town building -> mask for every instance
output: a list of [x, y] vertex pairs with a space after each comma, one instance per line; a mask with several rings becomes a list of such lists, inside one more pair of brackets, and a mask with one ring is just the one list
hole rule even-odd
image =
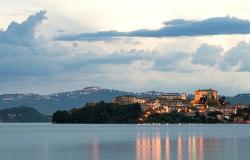
[[176, 93], [163, 93], [165, 94], [160, 94], [158, 97], [154, 98], [143, 98], [132, 95], [122, 96], [120, 96], [113, 98], [112, 102], [120, 105], [124, 105], [138, 103], [140, 104], [143, 111], [147, 111], [149, 110], [158, 113], [166, 113], [174, 111], [180, 111], [187, 110], [187, 109], [189, 106], [189, 104], [186, 99], [187, 99], [187, 94], [185, 93], [180, 93], [182, 94]]
[[147, 101], [142, 105], [142, 109], [145, 110], [149, 110], [158, 113], [166, 113], [174, 111], [186, 111], [189, 106], [189, 104], [186, 99], [186, 97], [183, 97], [183, 95], [176, 93], [169, 93], [167, 94], [163, 94], [158, 97], [154, 99], [151, 99]]
[[[143, 96], [134, 95], [120, 96], [113, 98], [113, 103], [116, 103], [120, 105], [125, 105], [137, 103], [140, 104], [141, 108], [143, 112], [143, 117], [140, 118], [142, 121], [152, 114], [156, 113], [160, 114], [164, 113], [177, 112], [181, 112], [185, 115], [189, 117], [194, 117], [198, 115], [200, 116], [204, 116], [205, 118], [217, 120], [221, 122], [246, 123], [250, 124], [250, 114], [246, 112], [242, 114], [242, 117], [236, 114], [240, 113], [248, 108], [248, 106], [244, 104], [236, 104], [230, 107], [226, 102], [225, 97], [219, 97], [217, 90], [211, 89], [200, 89], [195, 91], [193, 100], [190, 103], [190, 98], [187, 98], [187, 94], [183, 93], [161, 93], [153, 97], [142, 98]], [[222, 100], [225, 103], [221, 103]], [[241, 112], [237, 112], [240, 110]], [[243, 120], [243, 116], [245, 117]]]
[[92, 86], [90, 87], [86, 87], [83, 89], [82, 90], [82, 91], [87, 92], [95, 92], [101, 90], [100, 86]]
[[178, 99], [186, 100], [187, 98], [187, 94], [185, 93], [180, 93], [182, 94], [178, 93], [165, 93], [163, 94], [162, 94], [158, 97], [161, 99], [175, 100]]
[[128, 96], [122, 96], [114, 97], [112, 101], [114, 103], [116, 103], [120, 105], [125, 105], [138, 103], [141, 104], [145, 103], [148, 99], [146, 98], [141, 98], [136, 96], [130, 95], [126, 95]]
[[[206, 101], [216, 101], [217, 103], [218, 99], [218, 93], [217, 91], [210, 88], [211, 89], [202, 89], [202, 90], [200, 89], [195, 91], [194, 95], [194, 99], [191, 101], [191, 105], [194, 106], [204, 106]], [[206, 98], [205, 99], [204, 103], [202, 102], [202, 98]]]

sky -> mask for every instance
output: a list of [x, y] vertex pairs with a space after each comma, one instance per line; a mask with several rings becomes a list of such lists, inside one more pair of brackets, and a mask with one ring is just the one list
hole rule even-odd
[[193, 93], [195, 89], [210, 88], [217, 89], [220, 94], [230, 96], [240, 93], [250, 93], [250, 0], [238, 0], [191, 0], [187, 1], [179, 0], [156, 0], [152, 1], [146, 0], [83, 0], [75, 0], [71, 1], [61, 0], [21, 0], [0, 0], [0, 93], [35, 93], [44, 94], [81, 89], [87, 86], [100, 86], [104, 88], [137, 92], [142, 92], [153, 90], [167, 92], [182, 92]]

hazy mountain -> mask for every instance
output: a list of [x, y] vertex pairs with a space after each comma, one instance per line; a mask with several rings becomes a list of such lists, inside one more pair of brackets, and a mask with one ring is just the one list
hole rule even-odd
[[164, 92], [150, 91], [146, 91], [148, 92], [137, 93], [135, 94], [139, 97], [144, 97], [151, 98], [155, 98], [162, 94], [164, 94]]
[[38, 110], [39, 111], [46, 114], [51, 114], [60, 109], [61, 110], [65, 109], [66, 110], [76, 107], [84, 106], [86, 103], [91, 102], [98, 102], [100, 101], [111, 102], [113, 97], [118, 96], [133, 94], [134, 93], [113, 90], [105, 89], [101, 89], [98, 87], [88, 87], [81, 90], [79, 90], [68, 92], [64, 92], [47, 95], [29, 94], [4, 94], [0, 95], [0, 109], [6, 108], [9, 107], [15, 107], [23, 105], [26, 106], [31, 106]]
[[0, 111], [0, 122], [51, 122], [51, 117], [49, 116], [44, 115], [37, 111], [36, 109], [28, 107], [22, 106], [20, 107], [8, 108], [1, 110]]
[[250, 93], [248, 94], [239, 94], [233, 97], [227, 97], [227, 99], [231, 104], [232, 105], [239, 103], [246, 104], [250, 104]]

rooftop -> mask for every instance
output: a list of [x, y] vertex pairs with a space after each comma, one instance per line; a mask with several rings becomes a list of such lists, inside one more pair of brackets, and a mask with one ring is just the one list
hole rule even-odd
[[216, 91], [216, 92], [218, 91], [213, 89], [209, 88], [211, 89], [199, 89], [195, 91]]
[[177, 93], [165, 93], [161, 94], [161, 96], [179, 96], [181, 94]]

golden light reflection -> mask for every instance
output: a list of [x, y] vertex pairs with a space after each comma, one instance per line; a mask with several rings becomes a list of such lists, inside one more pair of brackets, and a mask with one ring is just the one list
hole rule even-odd
[[199, 138], [199, 158], [200, 160], [204, 160], [204, 149], [203, 138], [201, 135]]
[[183, 141], [181, 135], [179, 134], [178, 138], [177, 142], [178, 140], [177, 145], [177, 158], [178, 160], [182, 160], [183, 153], [182, 148], [183, 143], [182, 145]]
[[204, 148], [203, 137], [201, 136], [193, 136], [189, 135], [188, 137], [187, 144], [188, 142], [187, 147], [187, 156], [188, 160], [204, 160]]
[[150, 160], [152, 159], [157, 160], [161, 160], [161, 140], [160, 133], [156, 132], [158, 133], [152, 135], [154, 136], [150, 137], [149, 135], [145, 135], [143, 132], [142, 134], [138, 133], [136, 141], [136, 159], [139, 160]]
[[159, 133], [156, 134], [155, 143], [156, 145], [155, 156], [156, 154], [155, 158], [156, 160], [160, 160], [161, 158], [161, 138]]
[[[138, 132], [136, 142], [136, 160], [160, 160], [162, 159], [169, 160], [172, 158], [170, 157], [175, 157], [179, 160], [185, 160], [183, 159], [192, 160], [204, 160], [204, 152], [205, 152], [204, 148], [205, 142], [203, 136], [198, 136], [190, 134], [187, 136], [183, 136], [182, 134], [178, 134], [178, 135], [175, 139], [173, 135], [173, 139], [170, 138], [169, 132], [166, 133], [166, 136], [162, 137], [160, 136], [160, 132], [156, 132], [152, 134], [142, 133]], [[171, 154], [176, 152], [176, 155]]]
[[99, 146], [98, 139], [96, 138], [93, 139], [92, 148], [92, 159], [95, 160], [99, 160]]
[[196, 160], [197, 158], [197, 156], [196, 151], [197, 153], [196, 148], [196, 137], [194, 137], [196, 136], [192, 137], [192, 147], [187, 149], [191, 149], [192, 156], [192, 160]]
[[188, 160], [192, 160], [192, 156], [193, 154], [191, 149], [189, 148], [192, 148], [192, 138], [193, 137], [189, 136], [188, 137], [187, 144], [188, 142], [187, 147], [187, 158]]
[[166, 160], [170, 160], [170, 140], [168, 132], [166, 135], [165, 148], [165, 158]]

